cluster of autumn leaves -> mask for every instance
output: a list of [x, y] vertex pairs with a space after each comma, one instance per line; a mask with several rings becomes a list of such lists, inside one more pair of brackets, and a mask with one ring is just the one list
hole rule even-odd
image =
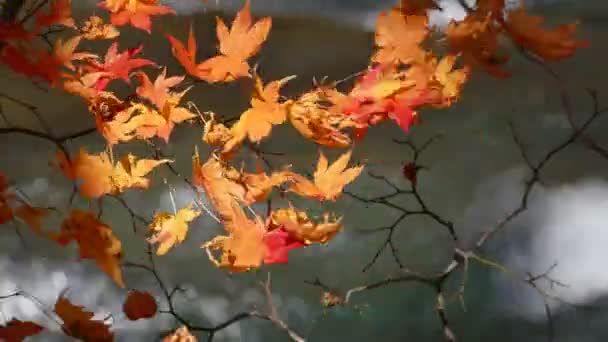
[[[243, 145], [259, 143], [271, 134], [273, 127], [288, 122], [306, 139], [329, 148], [351, 147], [354, 139], [363, 139], [368, 128], [390, 118], [406, 132], [418, 119], [420, 110], [427, 107], [445, 108], [457, 101], [463, 86], [473, 70], [480, 69], [498, 77], [509, 77], [509, 72], [504, 68], [509, 56], [499, 51], [498, 36], [506, 36], [515, 44], [548, 62], [567, 58], [589, 43], [573, 38], [576, 24], [565, 24], [549, 30], [542, 27], [542, 17], [528, 15], [524, 7], [505, 11], [505, 0], [480, 0], [463, 20], [450, 23], [445, 30], [446, 55], [440, 56], [425, 48], [432, 32], [426, 12], [439, 7], [431, 0], [401, 0], [399, 5], [379, 15], [375, 35], [376, 48], [368, 67], [349, 91], [337, 90], [338, 84], [315, 84], [313, 89], [293, 99], [286, 99], [280, 95], [281, 88], [295, 76], [264, 82], [250, 66], [249, 59], [257, 54], [270, 33], [272, 18], [252, 19], [248, 0], [230, 25], [217, 18], [218, 53], [202, 62], [196, 57], [198, 47], [192, 26], [185, 43], [167, 33], [173, 54], [189, 78], [210, 83], [226, 83], [252, 77], [255, 85], [249, 106], [232, 125], [225, 124], [212, 112], [199, 113], [195, 106], [181, 103], [190, 88], [179, 90], [187, 76], [168, 76], [165, 68], [153, 80], [140, 68], [157, 65], [153, 61], [137, 57], [143, 46], [120, 51], [117, 41], [111, 44], [104, 56], [77, 50], [82, 40], [114, 39], [120, 35], [119, 26], [129, 25], [151, 33], [151, 16], [174, 14], [172, 9], [153, 0], [107, 0], [99, 2], [99, 7], [109, 12], [110, 23], [97, 16], [92, 16], [79, 26], [72, 17], [71, 0], [51, 0], [48, 11], [27, 15], [19, 21], [0, 23], [0, 61], [16, 72], [79, 96], [85, 101], [100, 133], [107, 142], [107, 150], [93, 155], [82, 148], [74, 157], [59, 151], [55, 164], [67, 178], [77, 184], [80, 195], [88, 199], [119, 194], [129, 189], [150, 187], [149, 175], [155, 168], [174, 161], [140, 158], [131, 154], [114, 161], [112, 146], [132, 141], [158, 138], [168, 144], [175, 125], [185, 122], [199, 122], [202, 127], [202, 142], [213, 146], [213, 151], [204, 162], [196, 150], [192, 162], [192, 183], [208, 200], [213, 210], [206, 207], [200, 197], [173, 213], [157, 212], [150, 225], [150, 243], [157, 245], [157, 254], [161, 256], [186, 239], [189, 225], [205, 211], [224, 226], [225, 232], [202, 245], [215, 265], [234, 271], [246, 271], [267, 264], [287, 262], [289, 250], [328, 241], [342, 229], [341, 219], [328, 212], [320, 218], [309, 218], [305, 212], [291, 205], [273, 210], [263, 217], [251, 210], [253, 204], [266, 201], [276, 188], [282, 195], [291, 193], [317, 201], [334, 201], [342, 194], [344, 187], [360, 175], [363, 166], [348, 167], [352, 151], [345, 152], [332, 163], [321, 152], [312, 179], [291, 171], [288, 167], [268, 173], [260, 167], [254, 172], [235, 168], [230, 162]], [[91, 259], [121, 287], [125, 287], [120, 266], [122, 248], [112, 229], [91, 212], [74, 208], [56, 233], [42, 230], [42, 221], [49, 210], [30, 206], [8, 189], [4, 178], [0, 178], [0, 224], [18, 217], [39, 232], [63, 245], [75, 241], [79, 246], [81, 259]], [[56, 39], [50, 50], [39, 41], [58, 26], [77, 32], [66, 40]], [[115, 80], [137, 85], [132, 96], [122, 99], [107, 88]], [[416, 179], [414, 171], [407, 179]]]

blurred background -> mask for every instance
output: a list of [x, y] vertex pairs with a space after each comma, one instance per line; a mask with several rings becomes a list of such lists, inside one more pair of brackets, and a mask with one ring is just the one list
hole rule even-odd
[[[484, 247], [485, 256], [519, 272], [541, 273], [557, 262], [551, 276], [566, 285], [547, 289], [564, 300], [551, 302], [554, 334], [549, 336], [542, 298], [528, 286], [496, 270], [473, 263], [468, 276], [464, 307], [457, 301], [450, 302], [448, 313], [460, 341], [605, 341], [608, 337], [606, 300], [608, 276], [603, 267], [607, 257], [608, 223], [608, 161], [576, 144], [556, 157], [542, 174], [543, 185], [535, 188], [527, 211]], [[370, 270], [361, 272], [387, 237], [384, 233], [363, 234], [359, 231], [388, 225], [400, 214], [382, 206], [368, 206], [344, 196], [337, 203], [325, 206], [309, 202], [312, 214], [328, 209], [344, 216], [345, 230], [327, 245], [291, 251], [289, 264], [268, 266], [257, 272], [230, 275], [210, 264], [200, 244], [223, 230], [210, 218], [203, 215], [191, 226], [187, 241], [156, 261], [160, 275], [170, 287], [180, 283], [186, 290], [176, 301], [176, 307], [185, 316], [202, 325], [217, 324], [240, 312], [265, 303], [259, 284], [271, 271], [276, 305], [290, 326], [311, 341], [443, 341], [433, 292], [419, 284], [399, 284], [357, 294], [351, 307], [326, 310], [319, 303], [321, 290], [303, 283], [318, 278], [329, 285], [342, 290], [381, 280], [400, 269], [387, 250]], [[366, 139], [355, 146], [354, 158], [401, 186], [408, 187], [400, 168], [413, 157], [406, 147], [393, 143], [393, 139], [410, 139], [420, 145], [433, 136], [442, 135], [422, 154], [421, 163], [429, 169], [420, 175], [420, 190], [430, 209], [453, 222], [464, 244], [477, 238], [482, 230], [516, 207], [529, 174], [508, 126], [512, 121], [532, 160], [538, 160], [551, 148], [565, 139], [571, 131], [560, 103], [559, 87], [548, 74], [513, 51], [508, 67], [514, 77], [500, 81], [479, 73], [466, 85], [460, 101], [448, 110], [422, 110], [422, 123], [406, 134], [390, 123], [373, 128]], [[294, 74], [299, 77], [285, 86], [285, 95], [296, 95], [311, 88], [313, 78], [340, 79], [365, 68], [373, 48], [373, 32], [377, 13], [391, 7], [394, 1], [317, 0], [313, 1], [251, 0], [254, 15], [273, 15], [273, 29], [257, 60], [262, 77], [271, 80]], [[21, 288], [51, 308], [60, 292], [68, 288], [68, 297], [104, 318], [111, 312], [117, 341], [153, 341], [162, 332], [176, 327], [170, 317], [161, 315], [149, 321], [128, 322], [120, 310], [127, 292], [117, 288], [91, 261], [77, 262], [77, 247], [61, 248], [28, 232], [25, 226], [19, 227], [0, 226], [0, 296]], [[592, 47], [555, 66], [571, 96], [578, 121], [591, 114], [592, 103], [586, 89], [596, 89], [601, 104], [608, 104], [607, 67], [608, 10], [606, 1], [544, 1], [529, 2], [535, 14], [545, 15], [550, 24], [580, 19], [580, 36], [591, 41]], [[144, 45], [143, 56], [168, 67], [168, 75], [182, 74], [162, 33], [169, 33], [184, 41], [190, 22], [195, 27], [201, 58], [215, 53], [215, 15], [231, 18], [242, 5], [241, 0], [166, 0], [179, 11], [179, 16], [155, 19], [152, 36], [130, 28], [121, 29], [120, 49]], [[38, 206], [65, 206], [72, 188], [62, 175], [48, 165], [55, 153], [53, 146], [28, 137], [1, 135], [0, 140], [0, 170]], [[42, 89], [1, 67], [0, 92], [36, 106], [58, 136], [95, 126], [82, 101], [53, 89]], [[443, 228], [428, 219], [412, 218], [400, 224], [393, 238], [405, 267], [427, 273], [442, 270], [450, 260], [450, 238]], [[182, 180], [163, 169], [156, 173], [150, 191], [130, 191], [124, 196], [134, 211], [149, 218], [158, 210], [173, 211], [167, 188], [160, 179], [168, 178], [176, 189], [177, 206], [188, 204], [194, 194]], [[277, 166], [290, 163], [301, 172], [313, 170], [320, 148], [300, 137], [289, 125], [283, 125], [261, 146], [266, 150], [286, 154], [269, 158]], [[211, 110], [226, 118], [237, 115], [248, 107], [248, 86], [239, 83], [227, 86], [197, 85], [186, 97], [202, 110]], [[145, 240], [133, 234], [130, 216], [116, 201], [104, 200], [103, 220], [110, 224], [122, 242], [126, 261], [145, 262]], [[15, 318], [38, 321], [56, 329], [30, 339], [34, 341], [64, 341], [59, 328], [30, 301], [16, 298], [0, 301], [0, 321]], [[191, 173], [191, 156], [197, 143], [201, 149], [201, 128], [184, 124], [178, 127], [164, 150], [176, 160], [175, 168], [188, 177]], [[287, 336], [268, 322], [249, 320], [231, 326], [215, 337], [221, 341], [287, 341]], [[15, 103], [0, 99], [2, 113], [16, 126], [42, 130], [34, 115]], [[151, 274], [128, 268], [124, 272], [128, 287], [161, 294]], [[390, 191], [383, 182], [364, 176], [347, 189], [365, 197]], [[441, 1], [444, 13], [432, 12], [433, 21], [441, 26], [465, 13], [452, 1]], [[69, 150], [103, 151], [103, 139], [93, 135], [69, 142]], [[599, 120], [591, 130], [598, 143], [608, 146], [608, 120]], [[77, 19], [91, 14], [95, 1], [74, 1]], [[119, 156], [129, 150], [141, 156], [150, 151], [138, 143], [114, 149]], [[84, 45], [102, 53], [109, 42]], [[460, 286], [460, 272], [449, 283], [452, 291]], [[402, 198], [400, 203], [414, 206], [412, 199]], [[343, 151], [326, 151], [332, 158]], [[150, 67], [149, 75], [155, 78], [157, 71]], [[55, 229], [60, 221], [47, 223]]]

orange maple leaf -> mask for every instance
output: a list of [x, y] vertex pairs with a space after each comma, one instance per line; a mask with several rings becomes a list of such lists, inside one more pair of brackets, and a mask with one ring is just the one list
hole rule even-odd
[[[231, 210], [231, 220], [225, 223], [225, 229], [231, 235], [225, 236], [218, 236], [200, 246], [206, 250], [210, 259], [217, 267], [229, 268], [233, 272], [241, 272], [260, 267], [263, 263], [267, 251], [264, 241], [264, 235], [266, 232], [266, 227], [262, 220], [258, 217], [253, 220], [249, 219], [241, 207], [233, 200]], [[211, 252], [215, 250], [219, 250], [222, 253], [218, 261]]]
[[206, 73], [201, 73], [196, 62], [196, 58], [197, 46], [192, 24], [190, 24], [190, 27], [186, 46], [170, 34], [166, 34], [172, 47], [172, 54], [184, 68], [187, 74], [197, 77], [202, 79]]
[[448, 46], [451, 52], [457, 54], [462, 53], [465, 64], [472, 66], [480, 66], [491, 75], [500, 78], [506, 78], [511, 75], [503, 67], [510, 57], [506, 56], [499, 56], [498, 51], [498, 42], [497, 37], [501, 30], [495, 21], [493, 12], [482, 11], [473, 13], [466, 16], [464, 20], [458, 22], [452, 21], [447, 27], [445, 32], [448, 42]]
[[387, 13], [382, 13], [378, 16], [376, 28], [375, 39], [376, 45], [378, 48], [371, 61], [382, 64], [410, 64], [424, 59], [427, 53], [420, 45], [426, 38], [429, 32], [428, 25], [428, 20], [426, 15], [404, 15], [402, 11], [398, 8], [394, 8]]
[[175, 14], [175, 12], [172, 8], [158, 4], [158, 0], [106, 0], [99, 3], [98, 6], [107, 9], [111, 13], [110, 18], [113, 26], [123, 26], [130, 23], [132, 26], [151, 33], [151, 16], [156, 16], [170, 14]]
[[[178, 106], [182, 98], [190, 88], [186, 89], [180, 93], [170, 92], [169, 89], [174, 87], [183, 81], [184, 76], [178, 76], [166, 78], [166, 67], [153, 83], [150, 80], [146, 74], [141, 72], [137, 73], [140, 80], [141, 84], [136, 90], [138, 95], [147, 99], [156, 106], [165, 120], [165, 124], [149, 127], [152, 131], [141, 134], [145, 136], [156, 135], [168, 142], [171, 132], [176, 124], [195, 118], [197, 116], [186, 108]], [[143, 131], [139, 130], [140, 134]]]
[[352, 151], [348, 151], [341, 156], [329, 167], [328, 161], [321, 151], [316, 170], [313, 175], [314, 183], [303, 176], [298, 174], [292, 173], [291, 175], [293, 183], [288, 190], [303, 196], [320, 200], [334, 200], [341, 195], [344, 187], [355, 179], [362, 171], [364, 167], [360, 166], [350, 168], [346, 168], [350, 159]]
[[120, 100], [114, 95], [108, 92], [102, 92], [95, 96], [89, 99], [89, 111], [94, 114], [97, 129], [104, 137], [110, 146], [122, 142], [126, 142], [136, 138], [145, 139], [155, 136], [158, 127], [166, 124], [165, 118], [156, 111], [141, 103], [124, 102]]
[[4, 325], [0, 326], [0, 340], [7, 342], [19, 342], [23, 341], [28, 337], [36, 335], [43, 331], [45, 328], [31, 321], [23, 321], [16, 319], [12, 319]]
[[63, 332], [67, 335], [84, 341], [110, 342], [114, 341], [114, 337], [107, 324], [102, 321], [92, 319], [94, 315], [92, 312], [87, 311], [81, 306], [74, 305], [67, 299], [63, 297], [59, 297], [54, 306], [54, 311], [63, 322], [62, 327]]
[[156, 314], [158, 307], [155, 299], [150, 293], [143, 291], [133, 290], [135, 291], [130, 291], [123, 305], [123, 311], [129, 320], [135, 321], [136, 320], [150, 318]]
[[157, 255], [164, 255], [173, 247], [177, 244], [181, 243], [185, 240], [188, 230], [188, 224], [198, 217], [202, 212], [192, 209], [192, 202], [189, 205], [179, 210], [174, 215], [162, 212], [155, 214], [152, 222], [149, 227], [151, 231], [153, 231], [155, 235], [147, 241], [152, 244], [160, 243], [160, 244], [156, 252]]
[[125, 285], [120, 266], [120, 261], [122, 257], [122, 244], [114, 235], [112, 230], [109, 226], [98, 220], [94, 213], [83, 211], [79, 209], [73, 209], [69, 217], [65, 218], [61, 226], [59, 233], [55, 233], [52, 238], [62, 245], [68, 244], [72, 241], [76, 241], [79, 246], [80, 259], [90, 259], [94, 260], [100, 269], [106, 273], [117, 284], [124, 289]]
[[260, 78], [256, 78], [255, 90], [251, 100], [251, 108], [242, 113], [238, 121], [231, 128], [232, 139], [236, 142], [228, 141], [228, 145], [234, 143], [238, 144], [247, 136], [250, 141], [258, 143], [265, 137], [269, 135], [273, 126], [281, 124], [286, 120], [288, 107], [291, 103], [291, 101], [279, 103], [279, 91], [284, 84], [296, 76], [290, 76], [279, 80], [273, 81], [264, 86]]
[[530, 50], [545, 60], [554, 61], [558, 61], [570, 57], [575, 54], [577, 49], [591, 46], [588, 41], [577, 40], [573, 37], [578, 23], [573, 23], [560, 25], [550, 30], [546, 30], [542, 26], [544, 18], [540, 16], [535, 16], [529, 15], [523, 6], [509, 12], [506, 24], [507, 31], [512, 37], [515, 43], [526, 49]]
[[144, 177], [160, 164], [171, 162], [169, 159], [158, 160], [144, 159], [138, 160], [131, 153], [124, 157], [114, 166], [107, 152], [103, 152], [97, 155], [91, 155], [82, 147], [77, 156], [69, 164], [61, 151], [57, 156], [62, 173], [69, 179], [73, 181], [80, 180], [79, 193], [86, 198], [96, 198], [108, 194], [114, 194], [122, 192], [128, 188], [148, 188], [150, 180]]
[[271, 28], [272, 23], [271, 18], [267, 17], [261, 19], [255, 23], [253, 23], [250, 11], [250, 1], [246, 0], [244, 6], [237, 14], [230, 29], [226, 25], [222, 19], [217, 18], [217, 35], [219, 42], [219, 49], [220, 55], [210, 58], [197, 66], [200, 72], [206, 73], [202, 78], [209, 82], [228, 82], [243, 77], [251, 77], [247, 60], [258, 52], [262, 44], [266, 39]]
[[203, 188], [210, 202], [219, 214], [221, 219], [227, 222], [232, 219], [234, 203], [241, 203], [248, 205], [265, 200], [268, 196], [273, 188], [291, 180], [291, 172], [287, 171], [283, 171], [275, 172], [269, 175], [260, 170], [256, 173], [249, 173], [241, 172], [225, 164], [214, 156], [212, 156], [201, 166], [198, 151], [195, 151], [193, 158], [193, 182], [195, 186]]

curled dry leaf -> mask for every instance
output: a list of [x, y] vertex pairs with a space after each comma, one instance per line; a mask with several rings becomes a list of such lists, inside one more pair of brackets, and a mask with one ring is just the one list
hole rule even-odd
[[120, 193], [129, 188], [148, 188], [150, 180], [144, 177], [160, 164], [171, 162], [170, 160], [166, 159], [161, 160], [139, 159], [131, 154], [124, 157], [115, 165], [113, 165], [107, 152], [103, 152], [97, 155], [93, 155], [89, 154], [82, 148], [77, 156], [69, 163], [64, 154], [60, 151], [57, 156], [59, 160], [59, 166], [61, 170], [67, 178], [73, 181], [80, 180], [79, 193], [86, 198], [96, 198], [108, 194], [115, 194]]
[[288, 190], [296, 193], [302, 196], [322, 200], [336, 200], [341, 194], [345, 186], [353, 181], [362, 171], [365, 166], [359, 166], [347, 168], [348, 163], [350, 159], [352, 150], [341, 155], [330, 167], [324, 154], [321, 151], [316, 170], [314, 173], [314, 183], [303, 176], [298, 174], [292, 173], [289, 175], [292, 177], [293, 183]]
[[11, 319], [11, 320], [0, 326], [0, 340], [7, 342], [22, 342], [28, 337], [36, 335], [43, 331], [45, 328], [33, 322], [29, 321], [23, 321], [16, 319]]
[[590, 43], [587, 41], [578, 40], [573, 37], [577, 27], [577, 23], [573, 23], [560, 25], [550, 30], [544, 29], [542, 25], [544, 21], [543, 17], [529, 15], [524, 7], [520, 7], [509, 12], [506, 27], [513, 40], [520, 46], [533, 52], [545, 60], [554, 61], [558, 61], [570, 57], [575, 54], [576, 50], [580, 48], [589, 47]]
[[157, 311], [157, 304], [155, 298], [149, 293], [144, 291], [140, 291], [134, 290], [135, 291], [130, 291], [123, 305], [123, 311], [128, 319], [133, 321], [141, 319], [145, 319], [154, 317]]
[[79, 246], [80, 259], [91, 259], [95, 261], [99, 268], [103, 271], [121, 287], [125, 287], [121, 269], [119, 264], [122, 257], [122, 244], [113, 233], [112, 229], [107, 225], [99, 220], [94, 213], [89, 212], [78, 209], [73, 209], [69, 217], [65, 218], [58, 233], [51, 234], [51, 237], [61, 245], [66, 245], [74, 240]]
[[306, 213], [290, 207], [291, 208], [284, 208], [273, 211], [270, 216], [270, 220], [271, 226], [280, 226], [289, 233], [296, 239], [308, 245], [312, 243], [325, 243], [334, 237], [342, 228], [341, 219], [332, 220], [329, 214], [324, 214], [322, 222], [316, 223], [309, 219]]
[[116, 28], [110, 24], [104, 23], [103, 19], [97, 16], [90, 16], [85, 22], [83, 26], [80, 29], [81, 34], [84, 39], [90, 40], [94, 40], [113, 39], [119, 36], [120, 32]]
[[351, 138], [345, 133], [342, 130], [348, 127], [354, 127], [355, 123], [349, 117], [345, 115], [339, 110], [335, 110], [336, 107], [340, 107], [344, 102], [349, 100], [348, 96], [339, 92], [334, 89], [328, 89], [318, 88], [299, 97], [290, 107], [288, 113], [288, 117], [292, 125], [303, 137], [323, 146], [341, 148], [351, 145]]
[[216, 121], [213, 113], [210, 118], [205, 121], [204, 130], [202, 140], [206, 143], [218, 147], [222, 149], [219, 154], [222, 160], [226, 160], [231, 159], [243, 140], [236, 139], [233, 134], [232, 130], [221, 123]]
[[178, 329], [172, 334], [168, 336], [166, 336], [163, 340], [163, 342], [196, 342], [198, 341], [196, 337], [191, 334], [186, 326], [183, 326]]
[[83, 307], [72, 304], [69, 300], [63, 297], [60, 297], [55, 304], [54, 311], [63, 322], [62, 327], [63, 332], [67, 335], [83, 341], [110, 342], [114, 341], [114, 337], [107, 324], [102, 321], [92, 319], [94, 315], [93, 312], [85, 311]]
[[176, 244], [181, 243], [185, 240], [188, 230], [188, 224], [198, 217], [201, 212], [192, 209], [192, 202], [185, 207], [180, 209], [174, 215], [162, 212], [155, 214], [152, 222], [148, 228], [156, 234], [147, 241], [152, 244], [159, 244], [156, 254], [160, 256], [166, 254]]
[[211, 58], [198, 65], [199, 73], [205, 81], [212, 82], [229, 82], [242, 77], [251, 77], [247, 60], [258, 52], [262, 44], [266, 39], [271, 28], [272, 23], [271, 18], [267, 17], [261, 19], [254, 23], [253, 22], [250, 11], [250, 0], [246, 0], [244, 6], [237, 14], [229, 30], [222, 19], [217, 18], [217, 35], [219, 43], [219, 49], [220, 55]]
[[89, 110], [94, 114], [96, 123], [97, 129], [104, 137], [110, 146], [123, 142], [127, 142], [135, 138], [144, 139], [153, 137], [156, 133], [159, 127], [167, 124], [165, 118], [156, 111], [141, 103], [124, 103], [116, 98], [113, 94], [107, 93], [103, 93], [92, 99], [89, 105]]

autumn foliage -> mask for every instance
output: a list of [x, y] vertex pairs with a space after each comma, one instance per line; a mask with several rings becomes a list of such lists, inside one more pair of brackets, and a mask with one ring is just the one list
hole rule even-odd
[[[199, 193], [188, 206], [169, 212], [157, 212], [149, 225], [148, 243], [155, 246], [159, 256], [169, 253], [187, 239], [189, 226], [201, 216], [212, 216], [225, 228], [223, 233], [199, 244], [213, 264], [230, 272], [243, 272], [277, 263], [287, 263], [290, 250], [327, 243], [343, 229], [341, 214], [328, 212], [317, 218], [291, 203], [293, 197], [313, 201], [338, 201], [344, 189], [362, 173], [365, 165], [351, 165], [354, 141], [364, 141], [367, 130], [389, 119], [407, 134], [420, 120], [426, 108], [446, 108], [457, 102], [466, 83], [477, 73], [485, 72], [498, 78], [512, 77], [508, 66], [509, 50], [498, 43], [503, 38], [549, 63], [568, 58], [590, 43], [575, 38], [576, 22], [546, 29], [542, 17], [531, 15], [524, 6], [506, 11], [504, 0], [481, 0], [463, 20], [451, 22], [443, 32], [430, 26], [427, 11], [438, 8], [434, 1], [405, 0], [378, 16], [375, 37], [375, 49], [368, 66], [350, 89], [339, 88], [339, 82], [316, 82], [310, 90], [290, 99], [281, 95], [281, 88], [297, 75], [288, 75], [278, 80], [266, 79], [252, 65], [252, 58], [261, 52], [273, 26], [271, 17], [253, 18], [247, 0], [231, 22], [217, 17], [217, 52], [212, 41], [197, 42], [192, 26], [185, 41], [154, 28], [152, 17], [175, 14], [174, 10], [154, 0], [99, 0], [97, 14], [80, 23], [71, 18], [71, 0], [51, 0], [47, 9], [26, 18], [0, 23], [0, 61], [16, 73], [82, 98], [108, 147], [103, 151], [89, 152], [83, 148], [74, 156], [61, 149], [51, 164], [77, 187], [80, 196], [91, 201], [149, 187], [155, 170], [175, 162], [161, 156], [117, 155], [114, 146], [137, 140], [170, 144], [175, 126], [182, 124], [200, 126], [201, 142], [214, 147], [211, 155], [203, 156], [192, 146], [192, 183]], [[50, 210], [31, 206], [10, 190], [6, 178], [0, 174], [0, 225], [19, 218], [36, 232], [61, 245], [78, 244], [79, 259], [90, 259], [120, 287], [126, 287], [121, 271], [122, 245], [110, 226], [100, 220], [95, 212], [74, 208], [64, 216], [59, 230], [45, 229], [43, 223]], [[332, 162], [321, 151], [312, 177], [294, 172], [287, 164], [274, 171], [261, 166], [249, 171], [232, 161], [242, 147], [255, 146], [270, 136], [276, 126], [286, 124], [292, 125], [304, 140], [323, 148], [346, 149]], [[221, 113], [199, 112], [198, 107], [182, 99], [196, 82], [219, 83], [237, 82], [250, 78], [254, 85], [249, 106], [234, 123], [227, 123]], [[153, 61], [140, 56], [146, 46], [122, 47], [112, 41], [103, 55], [79, 49], [83, 40], [114, 40], [126, 24], [169, 41], [173, 55], [183, 68], [182, 75], [169, 75]], [[107, 322], [92, 319], [93, 314], [61, 297], [54, 308], [66, 335], [88, 341], [113, 341]], [[125, 301], [124, 312], [130, 320], [150, 318], [158, 312], [155, 300], [148, 292], [131, 291]], [[35, 323], [12, 320], [0, 328], [0, 338], [17, 342], [44, 329]], [[252, 209], [253, 204], [265, 202], [279, 195], [289, 203], [263, 214]], [[44, 43], [44, 32], [61, 26], [70, 37], [54, 40], [49, 48]], [[113, 82], [121, 82], [132, 89], [133, 95], [122, 99], [110, 89]], [[427, 49], [427, 41], [441, 32], [444, 54]], [[412, 163], [403, 166], [403, 176], [415, 184], [418, 167]], [[190, 333], [183, 327], [165, 341], [184, 341]], [[203, 61], [196, 55], [199, 50], [216, 53]], [[212, 206], [206, 208], [202, 195]]]

